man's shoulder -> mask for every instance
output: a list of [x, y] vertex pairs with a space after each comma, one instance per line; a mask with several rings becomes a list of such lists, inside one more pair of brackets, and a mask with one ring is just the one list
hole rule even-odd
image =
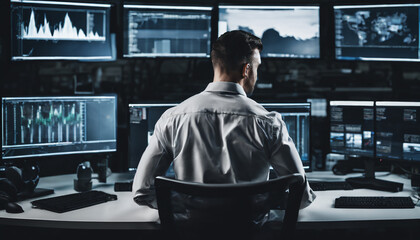
[[241, 115], [255, 116], [256, 117], [266, 119], [277, 118], [282, 117], [277, 113], [268, 111], [260, 104], [254, 100], [245, 96], [240, 95], [218, 94], [203, 91], [188, 98], [176, 106], [169, 109], [161, 116], [167, 118], [186, 114], [211, 112], [212, 113], [229, 113]]
[[162, 116], [163, 117], [169, 117], [175, 115], [184, 114], [184, 113], [193, 111], [195, 105], [196, 106], [201, 106], [204, 99], [203, 95], [204, 91], [200, 93], [196, 94], [186, 99], [175, 106], [170, 108], [166, 110]]

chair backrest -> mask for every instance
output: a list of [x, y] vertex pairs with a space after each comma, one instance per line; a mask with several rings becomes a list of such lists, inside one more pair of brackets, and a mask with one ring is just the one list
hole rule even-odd
[[181, 181], [158, 176], [155, 182], [158, 208], [162, 229], [173, 239], [224, 239], [250, 239], [257, 233], [264, 222], [270, 209], [285, 209], [281, 231], [281, 236], [286, 238], [291, 236], [295, 229], [301, 200], [305, 185], [305, 179], [299, 174], [293, 174], [262, 182], [252, 182], [232, 184], [205, 184]]

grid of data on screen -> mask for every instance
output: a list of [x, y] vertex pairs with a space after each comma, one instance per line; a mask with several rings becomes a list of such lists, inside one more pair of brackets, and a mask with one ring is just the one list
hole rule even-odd
[[280, 113], [285, 123], [288, 130], [290, 136], [293, 140], [303, 163], [304, 167], [307, 168], [309, 167], [310, 158], [309, 154], [310, 150], [309, 141], [310, 143], [310, 117], [311, 105], [308, 103], [263, 103], [262, 105], [269, 111], [274, 111]]
[[335, 24], [335, 43], [336, 47], [335, 51], [337, 59], [348, 60], [374, 60], [379, 61], [383, 60], [406, 61], [420, 61], [419, 46], [419, 4], [391, 4], [387, 5], [370, 5], [334, 6]]
[[374, 101], [330, 101], [330, 147], [332, 152], [336, 153], [353, 155], [368, 156], [373, 157], [374, 153]]
[[298, 6], [226, 6], [220, 5], [219, 11], [218, 36], [228, 31], [237, 30], [243, 30], [252, 33], [261, 39], [264, 47], [261, 56], [266, 57], [295, 58], [319, 58], [320, 54], [320, 45], [319, 38], [320, 34], [319, 15], [319, 7]]
[[108, 152], [116, 150], [116, 98], [111, 96], [105, 96], [101, 97], [72, 97], [2, 98], [2, 157], [6, 159], [11, 158], [43, 156], [79, 153]]
[[378, 157], [388, 159], [415, 161], [420, 161], [420, 122], [417, 118], [417, 113], [420, 113], [420, 102], [394, 102], [378, 101], [376, 104], [376, 128], [377, 132], [376, 145], [376, 153]]
[[106, 60], [112, 59], [112, 50], [109, 30], [110, 4], [98, 4], [75, 2], [68, 2], [17, 0], [11, 0], [11, 24], [12, 46], [12, 60], [66, 59], [75, 60]]
[[124, 57], [209, 57], [210, 53], [211, 31], [211, 7], [164, 6], [136, 5], [124, 5]]

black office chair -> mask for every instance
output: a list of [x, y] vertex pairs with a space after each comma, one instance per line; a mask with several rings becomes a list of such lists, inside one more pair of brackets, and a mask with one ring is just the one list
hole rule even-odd
[[[262, 182], [255, 182], [232, 184], [205, 184], [181, 181], [158, 176], [155, 182], [159, 215], [164, 234], [172, 239], [217, 239], [242, 239], [259, 239], [263, 236], [277, 236], [281, 239], [287, 239], [291, 237], [295, 229], [301, 201], [306, 182], [300, 174], [293, 174]], [[267, 235], [262, 229], [267, 230], [263, 226], [267, 219], [270, 209], [284, 209], [284, 217], [282, 222], [276, 222], [277, 230]]]

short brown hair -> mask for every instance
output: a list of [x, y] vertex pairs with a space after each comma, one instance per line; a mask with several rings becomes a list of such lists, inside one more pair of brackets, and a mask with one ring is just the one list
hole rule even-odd
[[243, 63], [251, 63], [251, 57], [255, 49], [262, 51], [263, 46], [260, 38], [257, 37], [250, 33], [240, 30], [234, 30], [223, 34], [216, 40], [212, 47], [211, 55], [213, 66], [217, 65], [223, 69], [221, 70], [228, 73], [238, 71], [240, 71], [240, 68]]

